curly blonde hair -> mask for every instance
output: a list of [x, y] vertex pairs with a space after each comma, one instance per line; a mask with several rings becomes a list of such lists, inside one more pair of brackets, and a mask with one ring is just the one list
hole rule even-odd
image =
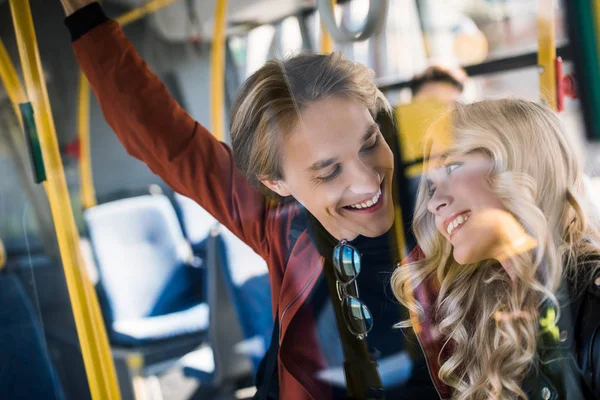
[[[417, 318], [423, 315], [424, 309], [412, 296], [413, 290], [426, 280], [434, 280], [440, 288], [432, 313], [444, 343], [438, 359], [440, 364], [439, 379], [453, 389], [453, 399], [486, 399], [527, 398], [520, 386], [536, 355], [539, 309], [542, 301], [551, 300], [559, 311], [555, 293], [564, 274], [576, 279], [595, 272], [580, 260], [588, 255], [600, 255], [600, 236], [598, 220], [586, 191], [582, 168], [556, 116], [544, 106], [523, 100], [503, 99], [456, 105], [451, 114], [452, 154], [464, 154], [481, 150], [493, 160], [494, 166], [488, 178], [490, 187], [503, 201], [506, 208], [538, 244], [533, 250], [515, 256], [511, 259], [517, 279], [513, 282], [499, 262], [494, 259], [460, 266], [453, 258], [451, 245], [436, 229], [434, 217], [427, 209], [428, 191], [423, 179], [419, 187], [413, 225], [415, 236], [425, 258], [402, 266], [395, 270], [391, 282], [395, 295]], [[426, 142], [431, 144], [435, 133], [435, 124]], [[398, 327], [412, 327], [411, 321], [402, 321]], [[450, 355], [443, 360], [442, 353]]]

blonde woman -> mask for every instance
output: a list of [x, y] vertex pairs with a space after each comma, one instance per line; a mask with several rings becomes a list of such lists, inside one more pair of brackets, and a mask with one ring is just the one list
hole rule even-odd
[[428, 361], [428, 367], [442, 399], [579, 399], [600, 398], [600, 295], [598, 273], [600, 254], [600, 231], [583, 183], [582, 169], [555, 115], [539, 104], [518, 100], [491, 100], [468, 105], [457, 105], [449, 118], [450, 135], [445, 139], [441, 133], [442, 121], [433, 127], [425, 149], [429, 161], [419, 188], [414, 218], [414, 230], [419, 247], [394, 274], [392, 284], [396, 297], [411, 310], [411, 320], [399, 323], [401, 327], [413, 327]]

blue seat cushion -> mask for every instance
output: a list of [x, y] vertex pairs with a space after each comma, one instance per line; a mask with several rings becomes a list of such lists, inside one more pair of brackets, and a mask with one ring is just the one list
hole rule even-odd
[[209, 323], [209, 309], [207, 303], [202, 303], [187, 309], [165, 315], [142, 318], [122, 320], [113, 322], [111, 336], [114, 343], [125, 345], [140, 345], [155, 341], [171, 339], [175, 337], [187, 335], [200, 334], [207, 331]]

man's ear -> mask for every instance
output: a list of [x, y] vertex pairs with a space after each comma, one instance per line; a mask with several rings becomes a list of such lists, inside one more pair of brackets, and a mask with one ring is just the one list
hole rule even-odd
[[282, 197], [286, 197], [291, 195], [291, 193], [286, 183], [282, 180], [277, 180], [261, 179], [260, 181], [268, 188]]

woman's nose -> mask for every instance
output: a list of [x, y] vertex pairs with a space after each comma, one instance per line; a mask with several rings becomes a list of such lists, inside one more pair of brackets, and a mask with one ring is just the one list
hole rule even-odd
[[453, 201], [453, 197], [449, 195], [449, 193], [442, 188], [437, 188], [434, 193], [434, 194], [428, 203], [428, 208], [431, 213], [438, 215], [443, 211], [443, 209], [451, 205]]

